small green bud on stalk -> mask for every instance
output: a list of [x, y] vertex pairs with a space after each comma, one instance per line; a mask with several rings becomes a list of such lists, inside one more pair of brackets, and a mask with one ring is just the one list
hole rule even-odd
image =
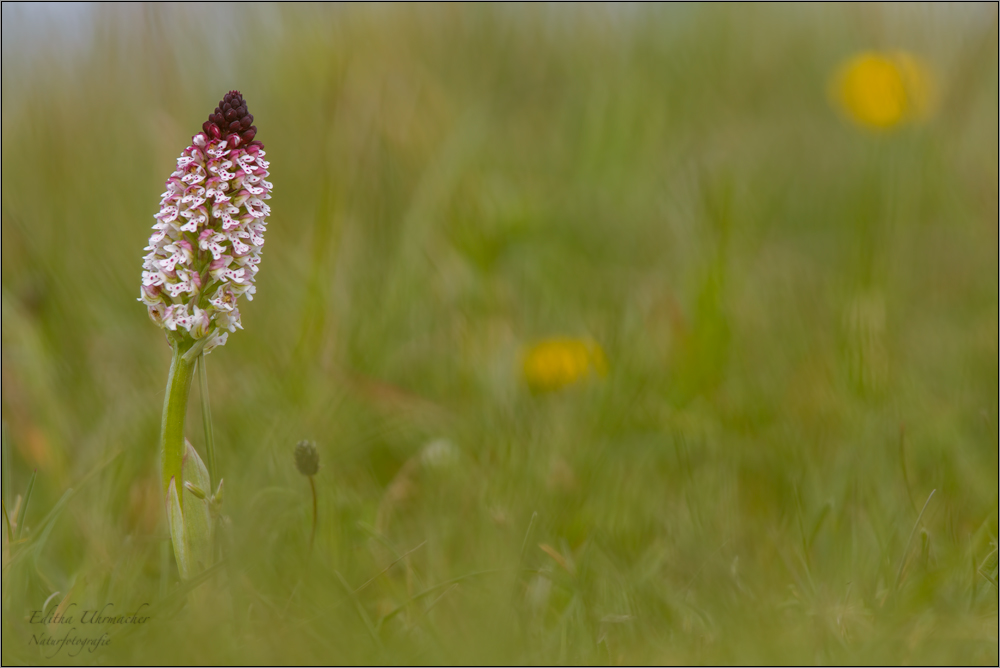
[[318, 512], [318, 503], [314, 476], [318, 473], [320, 460], [316, 446], [311, 441], [302, 441], [297, 444], [294, 453], [296, 469], [309, 480], [312, 494], [313, 506], [313, 520], [309, 543], [310, 553], [313, 546], [317, 528]]
[[207, 496], [203, 490], [193, 484], [189, 482], [185, 482], [185, 488], [200, 500], [205, 500]]
[[317, 474], [319, 469], [319, 454], [314, 444], [308, 441], [302, 441], [296, 445], [294, 454], [296, 466], [298, 470], [302, 475], [309, 476], [313, 476]]

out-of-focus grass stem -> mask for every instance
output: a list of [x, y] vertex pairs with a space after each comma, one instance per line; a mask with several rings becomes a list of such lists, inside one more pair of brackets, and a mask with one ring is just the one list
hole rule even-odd
[[218, 479], [216, 461], [213, 426], [212, 422], [205, 355], [201, 354], [198, 361], [198, 371], [202, 412], [202, 416], [208, 460], [209, 474], [213, 490]]
[[899, 456], [903, 479], [908, 498], [914, 511], [916, 511], [915, 503], [912, 496], [911, 487], [907, 471], [905, 450], [906, 448], [906, 431], [905, 426], [901, 426], [900, 430], [899, 447]]
[[3, 475], [2, 482], [3, 486], [2, 493], [2, 498], [5, 504], [9, 504], [11, 501], [10, 493], [11, 495], [12, 476], [10, 464], [9, 441], [8, 427], [5, 421], [2, 425], [2, 437], [0, 437], [2, 441], [2, 464]]
[[295, 465], [299, 472], [309, 480], [312, 497], [312, 525], [309, 542], [309, 552], [312, 553], [317, 527], [318, 513], [317, 492], [314, 477], [319, 470], [319, 456], [314, 443], [307, 441], [300, 441], [295, 449]]
[[381, 639], [376, 628], [361, 602], [358, 599], [353, 589], [347, 582], [341, 573], [334, 571], [334, 572], [347, 595], [355, 605], [358, 614], [365, 625], [372, 639], [376, 646], [381, 647], [382, 643]]
[[37, 474], [37, 470], [33, 472], [28, 484], [27, 490], [25, 494], [24, 500], [17, 513], [14, 537], [15, 541], [20, 540], [23, 534], [26, 514], [32, 494]]
[[973, 566], [980, 575], [994, 586], [994, 588], [999, 589], [996, 574], [998, 569], [994, 567], [994, 574], [992, 577], [987, 570], [987, 566], [998, 554], [998, 550], [995, 548], [986, 558], [981, 565], [977, 569], [973, 561]]
[[317, 529], [318, 510], [317, 493], [315, 483], [314, 476], [308, 476], [312, 494], [312, 525], [309, 544], [309, 551], [312, 552]]
[[2, 507], [6, 530], [8, 542], [9, 545], [13, 543], [13, 534], [10, 519], [7, 510], [5, 502], [0, 501], [2, 503]]
[[917, 532], [918, 528], [925, 513], [937, 491], [935, 488], [930, 494], [924, 506], [919, 515], [908, 540], [905, 548], [902, 557], [894, 588], [897, 591], [900, 586], [907, 562], [907, 557], [914, 538]]
[[536, 521], [538, 517], [538, 511], [532, 513], [523, 541], [515, 574], [514, 585], [512, 589], [510, 604], [510, 615], [514, 614], [514, 604], [516, 599], [517, 591], [516, 585], [518, 580], [521, 576], [525, 561], [527, 551], [527, 547]]

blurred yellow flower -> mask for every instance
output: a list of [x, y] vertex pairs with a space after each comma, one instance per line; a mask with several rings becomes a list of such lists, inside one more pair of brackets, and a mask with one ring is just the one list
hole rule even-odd
[[857, 55], [843, 64], [833, 78], [830, 88], [830, 95], [840, 109], [853, 121], [861, 126], [876, 130], [889, 130], [903, 123], [924, 120], [931, 111], [934, 83], [933, 76], [928, 66], [911, 54], [897, 50], [889, 53], [865, 52]]
[[597, 343], [589, 339], [553, 338], [538, 342], [526, 349], [523, 358], [523, 374], [530, 388], [535, 391], [555, 391], [580, 381], [595, 373], [602, 376], [607, 373], [607, 362], [603, 351]]

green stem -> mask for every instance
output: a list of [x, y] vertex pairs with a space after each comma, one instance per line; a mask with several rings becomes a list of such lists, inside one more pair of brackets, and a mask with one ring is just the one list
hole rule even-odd
[[173, 345], [173, 357], [168, 378], [161, 428], [162, 466], [162, 477], [164, 494], [168, 493], [170, 481], [176, 479], [178, 487], [178, 497], [183, 498], [180, 492], [183, 481], [182, 474], [183, 457], [185, 451], [184, 428], [187, 404], [193, 378], [194, 364], [184, 359], [184, 355], [190, 347], [189, 343], [175, 343]]
[[215, 454], [214, 437], [210, 405], [207, 372], [205, 354], [200, 354], [198, 361], [198, 370], [200, 386], [200, 393], [205, 440], [208, 457], [208, 466], [211, 485], [208, 491], [210, 494], [214, 489], [218, 479]]
[[313, 509], [312, 526], [309, 543], [309, 551], [311, 554], [313, 547], [317, 528], [318, 510], [317, 495], [316, 488], [313, 476], [308, 476], [312, 493]]

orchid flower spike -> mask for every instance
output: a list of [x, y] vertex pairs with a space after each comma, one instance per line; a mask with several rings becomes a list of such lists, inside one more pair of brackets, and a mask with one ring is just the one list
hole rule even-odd
[[228, 92], [178, 159], [176, 170], [169, 176], [143, 262], [141, 300], [147, 307], [149, 316], [176, 343], [198, 344], [204, 354], [225, 343], [229, 334], [242, 327], [237, 303], [240, 295], [253, 299], [269, 209], [267, 202], [272, 189], [263, 144], [255, 140], [257, 130], [240, 91]]

